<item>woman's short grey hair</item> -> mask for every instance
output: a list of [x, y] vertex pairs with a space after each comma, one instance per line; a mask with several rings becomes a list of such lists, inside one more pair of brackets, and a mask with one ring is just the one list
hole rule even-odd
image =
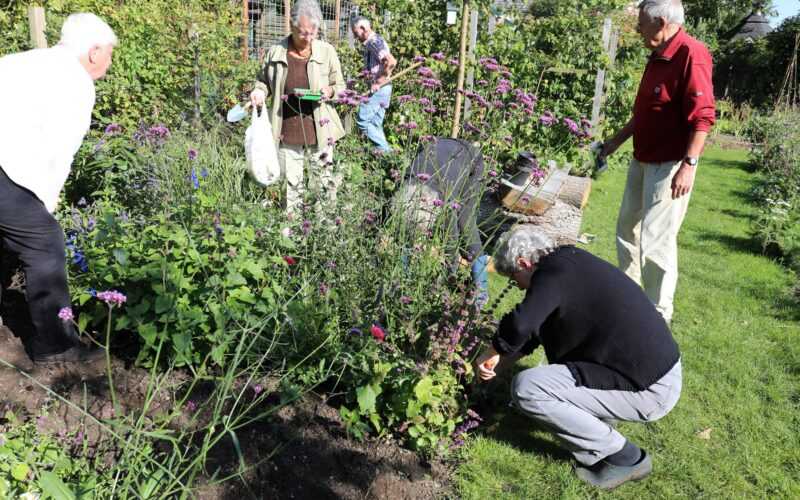
[[534, 264], [538, 263], [540, 259], [553, 251], [556, 247], [554, 240], [533, 226], [529, 225], [520, 225], [503, 234], [498, 241], [494, 259], [495, 267], [498, 273], [508, 276], [523, 269], [516, 263], [520, 257], [528, 259]]
[[393, 213], [401, 214], [406, 225], [407, 231], [417, 234], [423, 234], [432, 229], [436, 219], [437, 210], [436, 201], [440, 199], [440, 193], [428, 185], [415, 182], [407, 182], [395, 195], [393, 201]]
[[685, 13], [681, 0], [644, 0], [639, 5], [639, 9], [647, 15], [651, 21], [660, 18], [664, 18], [668, 24], [672, 24], [683, 25], [685, 21]]
[[362, 24], [367, 28], [371, 28], [371, 23], [369, 19], [363, 16], [359, 15], [351, 18], [350, 23], [350, 28], [353, 29]]
[[318, 2], [315, 0], [297, 0], [293, 5], [291, 9], [291, 24], [295, 27], [299, 25], [300, 17], [307, 17], [317, 28], [321, 28], [323, 25], [323, 17], [321, 9]]
[[61, 36], [59, 45], [67, 49], [74, 54], [79, 57], [86, 55], [93, 47], [110, 45], [115, 46], [119, 43], [115, 34], [108, 24], [94, 14], [90, 13], [77, 13], [69, 16], [64, 23], [61, 30]]

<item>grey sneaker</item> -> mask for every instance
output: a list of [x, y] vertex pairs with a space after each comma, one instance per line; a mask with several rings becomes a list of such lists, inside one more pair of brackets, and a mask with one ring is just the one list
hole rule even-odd
[[38, 364], [69, 363], [73, 363], [78, 362], [87, 363], [99, 360], [105, 358], [105, 349], [101, 348], [96, 348], [92, 349], [82, 345], [69, 348], [65, 351], [58, 353], [46, 355], [34, 355], [34, 362]]
[[619, 466], [610, 464], [603, 460], [590, 467], [576, 466], [575, 470], [578, 477], [585, 482], [597, 487], [608, 490], [613, 489], [628, 481], [635, 480], [640, 480], [649, 475], [652, 471], [652, 461], [650, 456], [643, 450], [643, 455], [639, 462], [631, 466]]

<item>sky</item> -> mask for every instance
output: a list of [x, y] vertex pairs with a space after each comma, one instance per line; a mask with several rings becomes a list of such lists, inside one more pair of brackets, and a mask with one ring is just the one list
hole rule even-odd
[[770, 24], [774, 27], [778, 25], [783, 19], [800, 13], [800, 0], [773, 0], [773, 3], [778, 12], [777, 17], [770, 18]]

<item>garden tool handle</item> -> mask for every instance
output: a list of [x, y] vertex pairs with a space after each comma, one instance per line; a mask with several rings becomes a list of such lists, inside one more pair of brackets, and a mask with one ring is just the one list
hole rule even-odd
[[422, 65], [424, 63], [421, 61], [411, 65], [407, 68], [393, 75], [379, 86], [382, 87], [389, 84], [396, 79], [404, 75]]

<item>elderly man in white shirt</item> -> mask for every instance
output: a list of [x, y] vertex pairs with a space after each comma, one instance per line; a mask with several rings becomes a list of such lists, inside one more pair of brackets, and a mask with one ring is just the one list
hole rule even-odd
[[99, 352], [90, 350], [79, 341], [72, 324], [59, 318], [59, 311], [71, 304], [67, 282], [64, 234], [53, 215], [75, 154], [90, 126], [95, 99], [94, 81], [104, 76], [109, 68], [117, 38], [111, 28], [94, 14], [82, 13], [69, 16], [63, 26], [59, 43], [55, 47], [13, 54], [0, 58], [0, 135], [0, 240], [4, 254], [1, 272], [3, 289], [7, 289], [10, 274], [9, 260], [21, 263], [26, 279], [26, 295], [29, 317], [22, 311], [10, 311], [6, 300], [2, 311], [5, 324], [24, 341], [27, 352], [35, 362], [76, 362], [95, 358]]

